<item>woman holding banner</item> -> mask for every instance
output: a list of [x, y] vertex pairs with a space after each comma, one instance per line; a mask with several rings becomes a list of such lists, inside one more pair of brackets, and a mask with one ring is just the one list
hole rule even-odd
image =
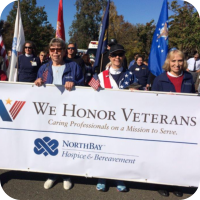
[[[64, 85], [66, 89], [66, 90], [71, 91], [74, 86], [77, 85], [84, 85], [84, 80], [81, 68], [74, 62], [64, 60], [64, 58], [66, 51], [66, 45], [64, 41], [62, 39], [58, 38], [53, 38], [50, 42], [49, 47], [49, 51], [51, 59], [52, 60], [45, 64], [38, 70], [37, 80], [35, 81], [35, 85], [40, 86], [45, 83], [45, 84], [49, 84]], [[50, 175], [46, 182], [45, 181], [44, 187], [45, 189], [49, 189], [51, 188], [58, 177], [57, 175]], [[62, 176], [63, 180], [63, 186], [65, 190], [69, 190], [70, 189], [72, 185], [70, 177]]]
[[[195, 93], [195, 89], [192, 75], [188, 72], [186, 71], [187, 67], [187, 63], [185, 59], [184, 58], [184, 54], [180, 50], [174, 49], [176, 50], [171, 50], [168, 54], [162, 69], [166, 70], [162, 74], [155, 78], [152, 88], [152, 91], [172, 92], [172, 95], [174, 92], [185, 93]], [[163, 196], [169, 196], [169, 192], [166, 190], [158, 190], [159, 194]], [[175, 190], [173, 193], [178, 197], [182, 197], [184, 194], [180, 191]]]

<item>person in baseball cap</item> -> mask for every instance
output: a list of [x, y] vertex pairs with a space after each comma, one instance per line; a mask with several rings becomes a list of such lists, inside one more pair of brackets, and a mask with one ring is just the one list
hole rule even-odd
[[[133, 73], [128, 70], [124, 69], [122, 64], [125, 57], [125, 50], [123, 46], [119, 44], [115, 44], [110, 47], [108, 59], [109, 57], [110, 63], [109, 67], [98, 75], [99, 80], [101, 88], [113, 89], [117, 90], [121, 89], [125, 89], [127, 88], [134, 83], [138, 82]], [[96, 189], [100, 191], [105, 191], [106, 189], [106, 180], [104, 179], [98, 179], [98, 183], [97, 184]], [[123, 181], [117, 180], [115, 180], [117, 187], [118, 192], [123, 192], [127, 191], [126, 185], [125, 185]]]
[[119, 44], [115, 44], [111, 46], [109, 51], [109, 55], [110, 55], [116, 52], [120, 52], [124, 55], [125, 54], [125, 50], [123, 46]]
[[111, 47], [113, 45], [117, 44], [117, 40], [113, 38], [108, 41], [108, 46]]
[[106, 66], [110, 61], [108, 57], [109, 57], [109, 51], [111, 47], [112, 46], [116, 44], [117, 44], [117, 40], [114, 38], [112, 38], [108, 41], [107, 48], [103, 54], [103, 59], [101, 69], [99, 67], [99, 72], [98, 73], [105, 70], [106, 68]]

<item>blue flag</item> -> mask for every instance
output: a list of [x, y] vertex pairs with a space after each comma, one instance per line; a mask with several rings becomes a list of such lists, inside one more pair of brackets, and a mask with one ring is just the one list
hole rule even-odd
[[162, 8], [158, 22], [156, 28], [155, 32], [154, 32], [152, 44], [149, 59], [149, 68], [153, 75], [154, 74], [156, 76], [160, 75], [163, 71], [162, 67], [165, 61], [168, 51], [168, 5], [167, 0], [164, 0]]
[[95, 59], [94, 68], [98, 66], [100, 62], [101, 54], [103, 54], [107, 47], [108, 39], [108, 33], [109, 17], [109, 12], [110, 4], [110, 0], [108, 0], [107, 6], [106, 9], [103, 20], [102, 25], [102, 29], [100, 39], [98, 43], [98, 47]]

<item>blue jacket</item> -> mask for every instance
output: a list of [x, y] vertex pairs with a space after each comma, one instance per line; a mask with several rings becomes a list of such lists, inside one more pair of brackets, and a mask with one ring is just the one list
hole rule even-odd
[[[62, 78], [62, 85], [66, 85], [65, 84], [67, 81], [72, 82], [74, 82], [74, 84], [80, 86], [84, 85], [84, 78], [80, 66], [75, 63], [76, 62], [65, 60], [65, 69]], [[51, 60], [47, 63], [46, 63], [40, 67], [39, 72], [38, 70], [37, 78], [42, 78], [44, 82], [44, 83], [48, 84], [52, 84], [53, 82], [53, 75], [52, 66], [52, 62]], [[46, 79], [45, 77], [46, 75]]]
[[147, 84], [150, 84], [150, 72], [148, 68], [149, 67], [143, 64], [140, 66], [138, 66], [135, 62], [134, 65], [132, 65], [129, 69], [129, 71], [133, 72], [133, 73], [136, 77], [138, 80], [138, 84], [141, 85], [143, 86], [141, 87], [146, 87]]
[[[171, 82], [167, 76], [167, 72], [163, 72], [163, 73], [155, 78], [153, 83], [152, 90], [153, 91], [173, 92], [176, 92], [175, 89], [174, 85]], [[181, 87], [181, 92], [184, 93], [195, 93], [195, 89], [193, 80], [192, 76], [189, 72], [183, 71], [183, 79]]]

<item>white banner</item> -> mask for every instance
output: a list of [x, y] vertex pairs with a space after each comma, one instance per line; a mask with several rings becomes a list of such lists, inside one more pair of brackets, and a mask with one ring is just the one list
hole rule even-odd
[[11, 84], [0, 82], [0, 169], [8, 169], [39, 172], [77, 175], [91, 177], [97, 177], [166, 184], [198, 187], [200, 178], [200, 150], [199, 146], [200, 138], [200, 109], [199, 105], [200, 97], [196, 96], [171, 95], [151, 93], [138, 93], [126, 91], [103, 90], [95, 93], [94, 89], [79, 87], [70, 92], [64, 90], [62, 86], [55, 86], [37, 87], [30, 84]]

